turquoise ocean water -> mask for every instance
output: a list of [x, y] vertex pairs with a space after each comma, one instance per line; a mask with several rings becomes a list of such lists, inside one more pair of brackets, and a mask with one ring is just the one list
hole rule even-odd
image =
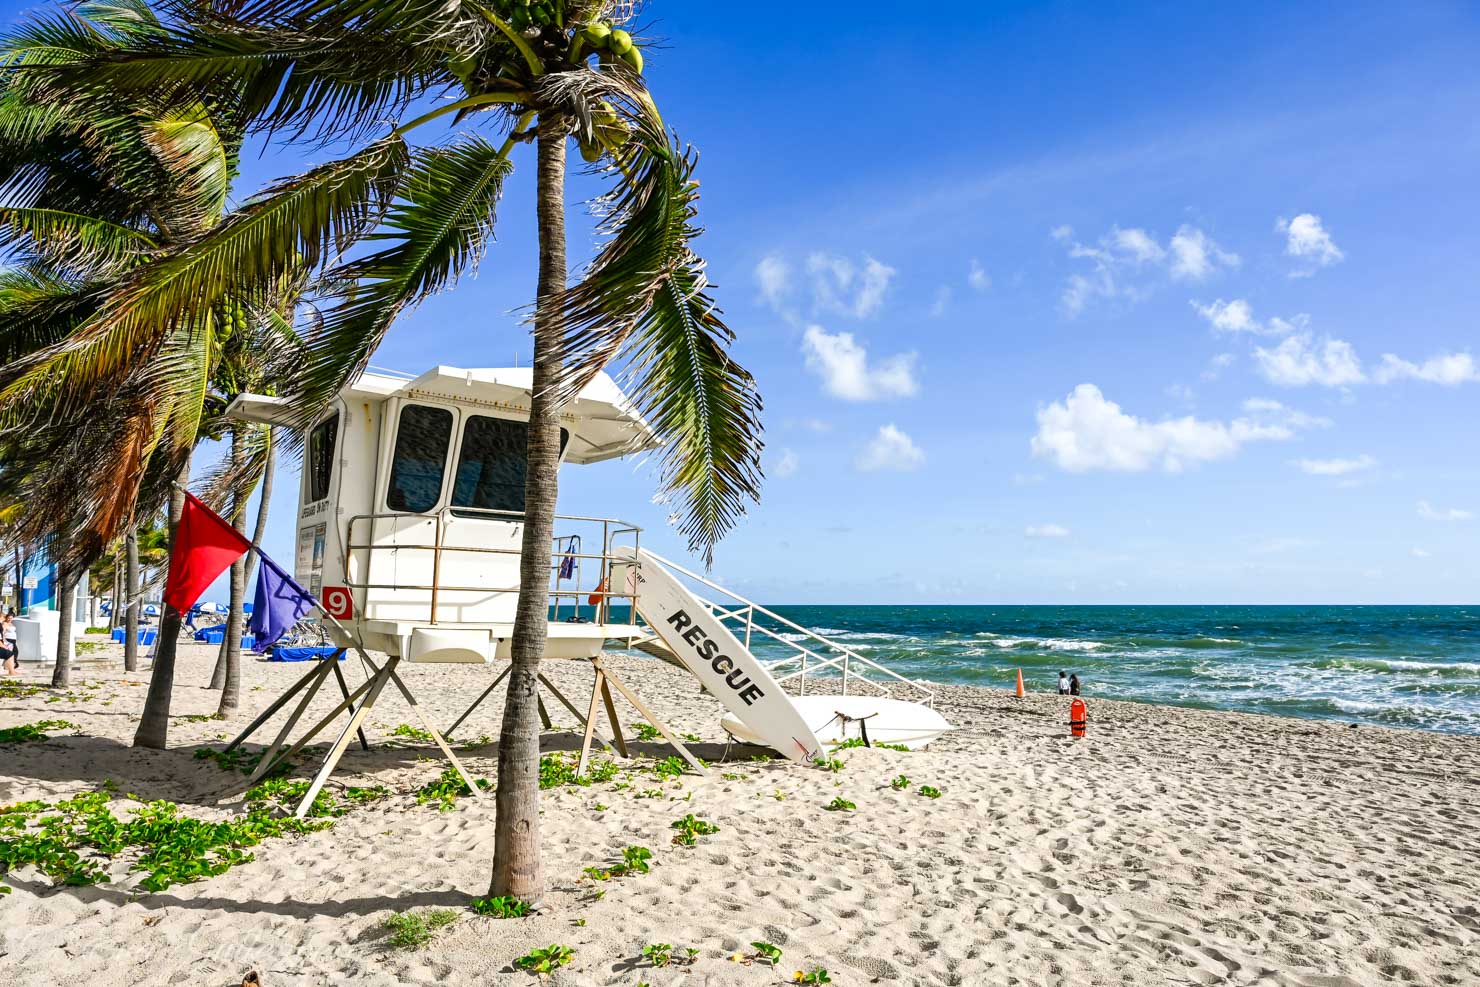
[[[1480, 734], [1480, 607], [1198, 606], [776, 606], [779, 614], [836, 640], [905, 675], [945, 683], [1010, 688], [1020, 666], [1030, 690], [1053, 690], [1059, 669], [1079, 675], [1089, 696]], [[780, 649], [756, 646], [759, 658], [781, 657]]]

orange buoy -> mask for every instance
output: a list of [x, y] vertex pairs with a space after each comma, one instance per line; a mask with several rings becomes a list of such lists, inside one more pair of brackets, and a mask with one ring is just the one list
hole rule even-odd
[[598, 584], [594, 591], [588, 596], [588, 605], [593, 606], [598, 606], [606, 596], [606, 591], [608, 587], [608, 581], [604, 577]]
[[1025, 692], [1022, 673], [1020, 667], [1017, 671], [1016, 696], [1018, 698], [1025, 698]]
[[1076, 738], [1081, 738], [1086, 735], [1087, 719], [1087, 708], [1082, 699], [1075, 698], [1071, 704], [1069, 725], [1071, 730], [1071, 735]]

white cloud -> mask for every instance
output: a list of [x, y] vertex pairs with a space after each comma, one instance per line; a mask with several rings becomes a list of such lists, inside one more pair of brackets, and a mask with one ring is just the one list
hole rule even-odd
[[772, 474], [778, 478], [785, 478], [794, 475], [799, 467], [799, 459], [791, 449], [783, 449], [779, 459], [773, 468]]
[[832, 423], [827, 421], [815, 418], [808, 418], [803, 421], [803, 426], [812, 431], [818, 433], [827, 433], [831, 431], [833, 427]]
[[1061, 296], [1062, 309], [1071, 316], [1080, 313], [1094, 297], [1141, 299], [1149, 294], [1148, 274], [1162, 273], [1173, 279], [1203, 280], [1220, 267], [1237, 267], [1241, 261], [1237, 255], [1224, 250], [1201, 230], [1184, 224], [1164, 246], [1145, 229], [1113, 227], [1092, 246], [1074, 240], [1072, 228], [1063, 225], [1050, 232], [1053, 238], [1068, 245], [1069, 258], [1091, 261], [1092, 270], [1071, 274]]
[[1369, 454], [1364, 454], [1348, 459], [1339, 458], [1325, 459], [1302, 459], [1294, 462], [1298, 468], [1309, 475], [1326, 476], [1339, 476], [1370, 469], [1377, 465], [1377, 460]]
[[861, 267], [845, 257], [815, 251], [807, 259], [807, 271], [812, 276], [815, 304], [819, 310], [833, 311], [859, 318], [865, 318], [875, 313], [881, 305], [891, 280], [897, 271], [869, 256], [865, 256]]
[[1181, 279], [1202, 280], [1211, 275], [1218, 266], [1237, 267], [1241, 262], [1237, 255], [1224, 250], [1201, 230], [1184, 224], [1172, 238], [1169, 245], [1173, 257], [1170, 272], [1172, 277]]
[[937, 318], [943, 315], [948, 309], [952, 296], [952, 291], [949, 286], [943, 285], [937, 288], [935, 298], [929, 311], [930, 317]]
[[1417, 558], [1427, 558], [1431, 556], [1430, 552], [1419, 547], [1414, 547], [1410, 550], [1412, 555]]
[[918, 388], [914, 375], [915, 352], [897, 354], [870, 366], [866, 349], [848, 332], [829, 334], [821, 326], [808, 326], [803, 338], [803, 350], [807, 367], [822, 378], [824, 390], [833, 396], [852, 401], [867, 401], [914, 395]]
[[1277, 220], [1276, 230], [1287, 235], [1286, 254], [1307, 261], [1310, 266], [1294, 272], [1294, 276], [1308, 276], [1318, 267], [1325, 267], [1340, 262], [1345, 256], [1322, 225], [1320, 217], [1310, 213], [1302, 213], [1287, 221], [1282, 217]]
[[1284, 335], [1305, 328], [1309, 321], [1308, 316], [1301, 314], [1289, 320], [1274, 317], [1262, 323], [1254, 317], [1252, 308], [1246, 300], [1236, 299], [1226, 302], [1220, 298], [1205, 306], [1195, 301], [1190, 302], [1195, 311], [1211, 325], [1215, 330], [1234, 333], [1244, 332], [1263, 335]]
[[1317, 345], [1310, 333], [1300, 333], [1288, 337], [1273, 349], [1256, 348], [1255, 355], [1264, 376], [1274, 384], [1293, 387], [1314, 384], [1329, 387], [1340, 387], [1364, 382], [1366, 378], [1354, 349], [1348, 342], [1326, 337]]
[[1095, 384], [1081, 384], [1062, 402], [1055, 402], [1037, 412], [1038, 430], [1030, 444], [1035, 455], [1053, 460], [1059, 468], [1072, 472], [1095, 470], [1138, 471], [1157, 469], [1176, 473], [1191, 464], [1228, 458], [1247, 442], [1290, 439], [1296, 428], [1287, 410], [1275, 403], [1227, 423], [1197, 419], [1192, 416], [1151, 422], [1126, 413], [1115, 403], [1107, 400]]
[[925, 453], [916, 446], [909, 436], [892, 424], [881, 426], [877, 433], [855, 461], [856, 468], [863, 472], [891, 471], [908, 472], [919, 469], [925, 461]]
[[1027, 526], [1024, 533], [1026, 537], [1035, 538], [1062, 538], [1070, 536], [1070, 530], [1060, 525], [1049, 523], [1051, 524], [1033, 525]]
[[992, 282], [990, 277], [976, 258], [971, 258], [967, 278], [969, 286], [978, 291], [987, 291], [991, 286]]
[[1475, 516], [1472, 511], [1455, 508], [1435, 509], [1427, 500], [1419, 500], [1417, 506], [1418, 516], [1422, 519], [1431, 521], [1448, 522], [1469, 521]]
[[1246, 414], [1256, 416], [1267, 422], [1273, 421], [1297, 429], [1321, 427], [1330, 427], [1333, 423], [1329, 418], [1314, 416], [1302, 411], [1291, 408], [1275, 400], [1264, 398], [1250, 398], [1243, 402], [1242, 407]]
[[1208, 367], [1200, 374], [1200, 378], [1205, 381], [1212, 381], [1218, 379], [1222, 370], [1232, 365], [1236, 361], [1233, 353], [1219, 353], [1210, 359]]
[[789, 289], [790, 283], [790, 267], [780, 255], [773, 254], [762, 258], [754, 270], [754, 276], [762, 297], [773, 308], [780, 307], [783, 298]]
[[1480, 381], [1480, 369], [1471, 355], [1467, 353], [1442, 354], [1418, 364], [1402, 359], [1391, 353], [1383, 354], [1383, 363], [1374, 373], [1374, 379], [1384, 384], [1401, 379], [1414, 379], [1449, 386]]
[[1127, 257], [1135, 263], [1140, 264], [1159, 261], [1165, 257], [1165, 251], [1145, 230], [1137, 228], [1125, 229], [1114, 228], [1109, 235], [1109, 243], [1119, 253]]

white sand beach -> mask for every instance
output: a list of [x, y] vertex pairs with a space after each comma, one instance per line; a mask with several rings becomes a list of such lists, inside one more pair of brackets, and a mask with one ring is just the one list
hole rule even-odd
[[[265, 985], [534, 983], [510, 962], [534, 947], [561, 942], [575, 951], [552, 984], [768, 985], [821, 965], [836, 984], [1314, 985], [1480, 984], [1480, 827], [1472, 805], [1480, 788], [1477, 738], [1087, 699], [1092, 720], [1085, 740], [1070, 739], [1063, 699], [943, 686], [939, 708], [959, 729], [925, 752], [846, 749], [836, 773], [735, 752], [707, 776], [663, 782], [644, 768], [668, 752], [660, 743], [637, 744], [631, 770], [605, 783], [545, 791], [542, 823], [549, 896], [540, 915], [512, 921], [476, 916], [465, 905], [487, 890], [493, 844], [493, 804], [464, 798], [448, 813], [411, 797], [446, 766], [431, 744], [389, 739], [397, 724], [416, 722], [399, 696], [386, 696], [371, 717], [369, 753], [352, 746], [331, 786], [385, 784], [395, 795], [353, 810], [322, 832], [267, 841], [226, 874], [148, 895], [120, 863], [110, 884], [68, 889], [25, 867], [3, 878], [15, 891], [0, 899], [0, 983], [29, 985], [230, 985], [255, 969]], [[46, 692], [0, 700], [0, 728], [56, 718], [77, 724], [45, 741], [0, 747], [0, 804], [67, 797], [112, 782], [116, 814], [135, 804], [123, 796], [177, 801], [187, 814], [220, 819], [240, 811], [241, 778], [193, 755], [197, 744], [220, 744], [305, 670], [304, 666], [245, 662], [243, 711], [234, 722], [175, 720], [166, 753], [129, 748], [148, 677], [79, 665], [69, 699]], [[711, 762], [725, 754], [718, 707], [677, 671], [653, 659], [611, 659], [676, 728], [702, 736], [695, 752]], [[464, 666], [406, 666], [405, 680], [443, 726], [492, 680], [493, 669]], [[393, 910], [453, 907], [461, 916], [419, 950], [388, 949], [382, 923]], [[215, 648], [182, 647], [173, 711], [181, 717], [215, 712], [217, 694], [204, 690]], [[598, 884], [581, 875], [633, 844], [652, 848], [651, 872]], [[671, 844], [670, 822], [690, 812], [721, 827], [691, 849]], [[693, 965], [654, 969], [639, 953], [654, 941], [699, 950]], [[546, 665], [570, 695], [589, 694], [589, 667], [573, 662]], [[573, 718], [552, 703], [557, 729], [544, 737], [548, 751], [578, 747]], [[499, 732], [496, 698], [462, 727], [459, 742]], [[784, 952], [776, 970], [728, 958], [764, 939]], [[497, 748], [483, 743], [466, 751], [471, 768], [493, 776]], [[857, 805], [854, 812], [824, 810], [839, 795]], [[354, 683], [363, 677], [354, 659], [344, 665]], [[889, 782], [903, 773], [913, 784], [899, 791]]]

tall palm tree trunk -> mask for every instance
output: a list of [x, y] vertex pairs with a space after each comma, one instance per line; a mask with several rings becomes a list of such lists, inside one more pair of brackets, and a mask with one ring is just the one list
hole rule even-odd
[[[165, 604], [160, 618], [156, 648], [148, 693], [132, 746], [162, 749], [167, 745], [168, 727], [177, 643], [183, 616], [173, 607]], [[169, 525], [170, 545], [172, 550], [184, 504], [184, 488], [189, 479], [190, 461], [187, 457], [176, 478], [177, 485], [171, 493]]]
[[[241, 644], [244, 626], [245, 580], [247, 560], [249, 552], [236, 559], [230, 569], [230, 606], [224, 640], [224, 678], [217, 716], [225, 719], [235, 714], [239, 704]], [[234, 504], [233, 523], [237, 531], [245, 535], [248, 496], [244, 494], [238, 503]], [[233, 426], [232, 431], [232, 458], [237, 468], [242, 468], [242, 444], [244, 440], [239, 427]]]
[[558, 394], [559, 367], [555, 354], [562, 334], [560, 298], [566, 286], [567, 269], [564, 213], [566, 129], [562, 120], [541, 118], [538, 140], [537, 204], [539, 265], [524, 526], [522, 534], [519, 595], [511, 645], [512, 665], [500, 734], [492, 895], [511, 895], [538, 905], [544, 890], [539, 832], [539, 730], [537, 676], [548, 633], [548, 593], [559, 453]]
[[[259, 486], [259, 504], [252, 541], [254, 545], [260, 545], [265, 535], [269, 512], [276, 458], [275, 436], [269, 426], [262, 474]], [[239, 690], [240, 633], [234, 636], [229, 633], [224, 636], [209, 688]], [[251, 589], [256, 560], [255, 553], [250, 552], [243, 558], [242, 591], [239, 595], [241, 605], [237, 604], [238, 595], [233, 588], [232, 613], [241, 613], [241, 633], [245, 632], [245, 593]], [[228, 655], [228, 644], [236, 640], [237, 657], [235, 666], [231, 665]], [[245, 515], [245, 504], [238, 518], [237, 528], [244, 531], [241, 521]], [[220, 716], [226, 716], [224, 692]], [[228, 679], [231, 674], [236, 674], [236, 682], [228, 684]], [[236, 709], [237, 699], [231, 705], [232, 710]], [[233, 581], [236, 573], [233, 567]]]
[[126, 539], [127, 560], [126, 565], [126, 597], [124, 618], [125, 636], [125, 670], [130, 673], [138, 670], [138, 643], [141, 594], [137, 528], [131, 524]]
[[72, 629], [76, 582], [69, 571], [59, 564], [56, 569], [57, 589], [57, 601], [59, 616], [57, 641], [54, 671], [52, 681], [53, 687], [65, 687], [69, 685], [72, 655]]
[[[124, 567], [122, 558], [116, 558], [113, 569], [112, 578], [111, 604], [109, 616], [109, 626], [110, 630], [119, 626], [121, 619], [120, 601], [122, 596]], [[125, 546], [120, 546], [121, 551]]]

